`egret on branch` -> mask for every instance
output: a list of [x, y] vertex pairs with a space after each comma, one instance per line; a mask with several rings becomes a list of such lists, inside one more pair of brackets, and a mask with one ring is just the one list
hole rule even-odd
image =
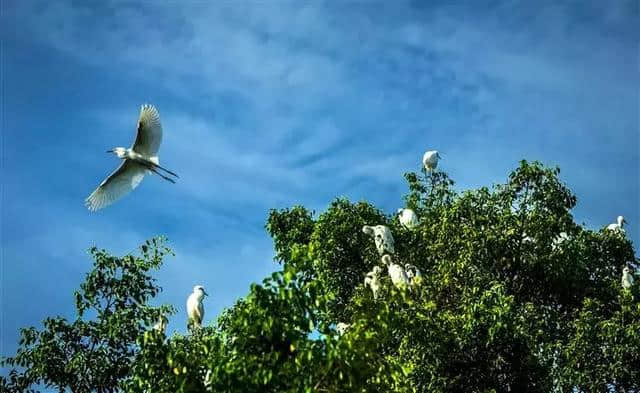
[[162, 128], [158, 112], [152, 105], [142, 105], [139, 117], [135, 142], [131, 148], [117, 147], [106, 152], [114, 153], [123, 161], [119, 167], [101, 183], [97, 189], [86, 199], [85, 204], [90, 211], [96, 211], [113, 203], [137, 187], [147, 172], [153, 172], [169, 182], [175, 183], [175, 180], [158, 171], [161, 170], [172, 176], [179, 177], [175, 173], [164, 168], [159, 165], [158, 151], [162, 138]]
[[397, 215], [398, 213], [400, 223], [407, 229], [413, 229], [419, 225], [419, 221], [418, 217], [415, 212], [411, 209], [406, 208], [402, 209], [402, 208], [397, 210]]
[[377, 295], [379, 290], [381, 286], [380, 278], [380, 274], [382, 270], [379, 266], [374, 266], [372, 271], [368, 272], [365, 277], [364, 284], [365, 286], [369, 286], [373, 294], [374, 300], [377, 299]]
[[553, 240], [552, 245], [552, 249], [555, 250], [563, 243], [568, 240], [569, 240], [569, 237], [567, 233], [566, 232], [562, 232]]
[[632, 287], [634, 282], [634, 279], [630, 271], [629, 267], [624, 267], [623, 271], [623, 275], [621, 281], [622, 287], [626, 289], [628, 289]]
[[422, 281], [422, 275], [419, 269], [414, 265], [407, 263], [405, 265], [405, 272], [411, 286], [419, 285]]
[[617, 219], [617, 223], [613, 223], [608, 225], [607, 229], [610, 230], [625, 232], [623, 228], [623, 226], [626, 222], [625, 218], [622, 216], [618, 216]]
[[159, 320], [153, 327], [153, 329], [163, 335], [166, 335], [166, 330], [168, 322], [168, 318], [164, 315], [161, 315]]
[[432, 151], [428, 151], [424, 153], [423, 158], [423, 162], [424, 168], [428, 171], [432, 171], [436, 169], [438, 162], [439, 159], [441, 158], [438, 151], [434, 150]]
[[406, 288], [411, 284], [405, 270], [402, 266], [393, 262], [391, 256], [385, 254], [382, 258], [383, 263], [387, 266], [389, 275], [394, 286], [399, 289], [404, 289]]
[[336, 329], [339, 335], [343, 335], [347, 330], [350, 326], [350, 324], [346, 324], [346, 323], [341, 322], [337, 324]]
[[365, 225], [362, 229], [363, 233], [374, 236], [374, 241], [377, 249], [380, 255], [383, 255], [385, 252], [394, 253], [394, 240], [390, 229], [383, 225], [379, 225], [373, 226]]
[[187, 306], [188, 322], [188, 328], [201, 328], [204, 315], [204, 308], [202, 302], [204, 296], [208, 296], [203, 286], [199, 285], [195, 285], [193, 289], [193, 293], [188, 297], [186, 305]]

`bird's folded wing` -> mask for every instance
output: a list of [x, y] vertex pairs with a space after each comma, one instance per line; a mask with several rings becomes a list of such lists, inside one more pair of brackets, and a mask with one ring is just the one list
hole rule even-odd
[[136, 139], [132, 147], [135, 152], [145, 155], [149, 157], [157, 155], [162, 139], [163, 132], [158, 111], [151, 105], [142, 105], [138, 122]]
[[195, 312], [194, 312], [197, 318], [201, 323], [203, 319], [204, 309], [204, 308], [202, 304], [199, 304], [197, 308], [196, 306]]
[[146, 168], [137, 163], [130, 160], [125, 160], [111, 175], [107, 177], [93, 193], [86, 199], [85, 203], [88, 209], [92, 211], [96, 211], [109, 205], [122, 197], [137, 187], [142, 180], [145, 174]]

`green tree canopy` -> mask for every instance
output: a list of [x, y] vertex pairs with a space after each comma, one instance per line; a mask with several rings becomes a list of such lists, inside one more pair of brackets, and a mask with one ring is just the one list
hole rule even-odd
[[[636, 392], [640, 390], [640, 289], [637, 283], [627, 290], [620, 285], [622, 268], [636, 262], [633, 246], [622, 232], [602, 229], [596, 232], [576, 223], [571, 213], [577, 199], [558, 178], [559, 170], [523, 161], [504, 184], [456, 193], [445, 172], [405, 174], [410, 188], [404, 202], [421, 218], [418, 228], [405, 229], [394, 214], [388, 215], [368, 203], [337, 199], [319, 216], [299, 206], [270, 213], [266, 227], [274, 241], [276, 259], [282, 268], [248, 290], [248, 294], [222, 313], [214, 324], [187, 335], [163, 336], [149, 329], [149, 324], [171, 307], [151, 308], [146, 303], [158, 291], [147, 271], [158, 266], [167, 249], [157, 243], [144, 245], [142, 256], [117, 258], [94, 249], [95, 267], [77, 295], [79, 319], [72, 324], [58, 318], [46, 320], [44, 330], [25, 329], [18, 355], [4, 361], [25, 371], [14, 370], [1, 382], [6, 390], [24, 388], [38, 382], [83, 393], [90, 391], [169, 392], [500, 392], [605, 391]], [[402, 290], [393, 286], [372, 238], [361, 230], [364, 225], [387, 225], [395, 237], [394, 263], [415, 265], [423, 275], [421, 283]], [[376, 300], [362, 281], [375, 265], [382, 268], [380, 292]], [[82, 318], [87, 309], [97, 310], [90, 322]], [[338, 322], [350, 325], [342, 335], [335, 329]]]

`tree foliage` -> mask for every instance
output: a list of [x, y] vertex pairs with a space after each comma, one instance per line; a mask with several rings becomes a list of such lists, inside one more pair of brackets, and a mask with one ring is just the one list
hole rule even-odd
[[68, 389], [74, 392], [116, 392], [120, 382], [130, 378], [130, 370], [138, 351], [136, 341], [162, 314], [166, 315], [173, 312], [172, 306], [151, 307], [146, 303], [161, 290], [156, 284], [150, 273], [161, 265], [163, 257], [171, 252], [164, 244], [164, 238], [155, 238], [140, 246], [140, 257], [129, 255], [119, 258], [95, 247], [88, 250], [94, 261], [93, 269], [86, 277], [79, 290], [74, 293], [77, 314], [77, 318], [71, 322], [62, 317], [48, 318], [43, 322], [44, 328], [40, 331], [32, 327], [22, 329], [19, 349], [14, 357], [2, 359], [2, 365], [13, 367], [8, 376], [0, 379], [0, 390], [9, 392], [36, 391], [33, 386], [38, 384], [62, 390]]
[[[100, 328], [88, 331], [59, 319], [46, 320], [44, 330], [24, 329], [20, 352], [6, 363], [27, 368], [23, 374], [14, 370], [3, 386], [21, 386], [38, 381], [75, 391], [186, 392], [467, 392], [638, 391], [640, 387], [640, 285], [625, 290], [620, 284], [622, 267], [636, 262], [632, 245], [621, 232], [606, 230], [593, 231], [575, 223], [571, 211], [577, 199], [558, 178], [559, 170], [523, 161], [504, 184], [456, 193], [451, 179], [441, 171], [405, 174], [410, 190], [404, 202], [420, 216], [420, 225], [412, 231], [401, 226], [396, 215], [387, 215], [368, 203], [337, 199], [318, 217], [301, 206], [271, 212], [267, 224], [282, 269], [249, 289], [249, 293], [220, 315], [217, 322], [194, 333], [166, 338], [148, 330], [148, 325], [159, 313], [145, 304], [155, 293], [144, 268], [131, 273], [138, 286], [120, 286], [120, 279], [98, 264], [83, 287], [78, 301], [79, 321], [87, 308], [98, 310], [93, 323]], [[371, 238], [362, 232], [362, 225], [388, 225], [395, 239], [394, 261], [414, 264], [422, 273], [422, 283], [406, 291], [393, 287]], [[383, 267], [382, 288], [376, 300], [363, 284], [364, 275], [375, 266]], [[95, 260], [106, 260], [119, 266], [157, 266], [152, 258], [116, 258], [94, 252]], [[103, 302], [95, 299], [114, 299], [113, 312], [100, 312]], [[343, 335], [335, 327], [339, 322], [350, 324]], [[100, 351], [88, 350], [91, 340], [97, 341]], [[56, 366], [46, 366], [54, 358]]]

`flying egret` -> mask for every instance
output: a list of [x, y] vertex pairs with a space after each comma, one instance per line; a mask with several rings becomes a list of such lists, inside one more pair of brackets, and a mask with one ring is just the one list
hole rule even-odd
[[389, 275], [393, 284], [399, 289], [403, 289], [409, 287], [409, 279], [405, 271], [402, 266], [392, 262], [392, 258], [387, 254], [382, 257], [383, 264], [387, 265]]
[[617, 223], [613, 223], [608, 225], [607, 229], [609, 230], [620, 231], [624, 233], [625, 231], [622, 226], [626, 223], [627, 223], [624, 217], [622, 216], [618, 216], [617, 219]]
[[432, 151], [426, 151], [423, 156], [423, 160], [422, 160], [424, 168], [428, 171], [432, 171], [436, 169], [438, 162], [439, 159], [441, 158], [438, 151], [434, 150]]
[[411, 209], [406, 208], [402, 209], [402, 208], [397, 210], [399, 217], [400, 222], [405, 228], [409, 229], [413, 229], [419, 225], [419, 221], [418, 217], [415, 212]]
[[364, 233], [369, 235], [373, 235], [376, 247], [380, 255], [383, 255], [386, 251], [390, 253], [394, 253], [394, 240], [391, 232], [389, 228], [383, 225], [370, 226], [366, 225], [361, 229]]
[[379, 266], [374, 266], [372, 271], [368, 272], [365, 277], [364, 284], [365, 286], [369, 286], [373, 294], [374, 300], [377, 299], [377, 295], [379, 290], [381, 286], [380, 279], [380, 274], [382, 270]]
[[108, 206], [133, 190], [138, 186], [147, 172], [153, 172], [169, 182], [176, 183], [173, 179], [159, 172], [159, 169], [173, 176], [178, 177], [175, 173], [168, 170], [159, 165], [158, 151], [162, 138], [162, 128], [158, 112], [154, 106], [144, 104], [141, 108], [138, 122], [136, 140], [131, 148], [117, 147], [108, 151], [117, 155], [123, 161], [119, 167], [103, 181], [95, 191], [85, 200], [85, 204], [90, 211], [95, 211]]
[[203, 286], [199, 285], [195, 285], [193, 289], [193, 293], [190, 294], [187, 300], [186, 307], [187, 305], [188, 324], [188, 328], [192, 328], [194, 327], [201, 328], [204, 315], [204, 308], [202, 302], [204, 296], [208, 296]]
[[346, 323], [341, 322], [337, 324], [336, 329], [339, 334], [339, 335], [343, 335], [350, 326], [350, 324], [346, 324]]
[[623, 288], [628, 289], [633, 285], [634, 281], [633, 275], [630, 272], [630, 271], [629, 267], [624, 267], [621, 281], [622, 285]]
[[419, 269], [414, 265], [408, 263], [406, 264], [405, 265], [405, 271], [410, 284], [413, 286], [415, 285], [419, 285], [422, 281], [422, 275]]
[[168, 318], [166, 316], [162, 315], [159, 320], [152, 328], [163, 335], [166, 335], [166, 330], [168, 322]]

